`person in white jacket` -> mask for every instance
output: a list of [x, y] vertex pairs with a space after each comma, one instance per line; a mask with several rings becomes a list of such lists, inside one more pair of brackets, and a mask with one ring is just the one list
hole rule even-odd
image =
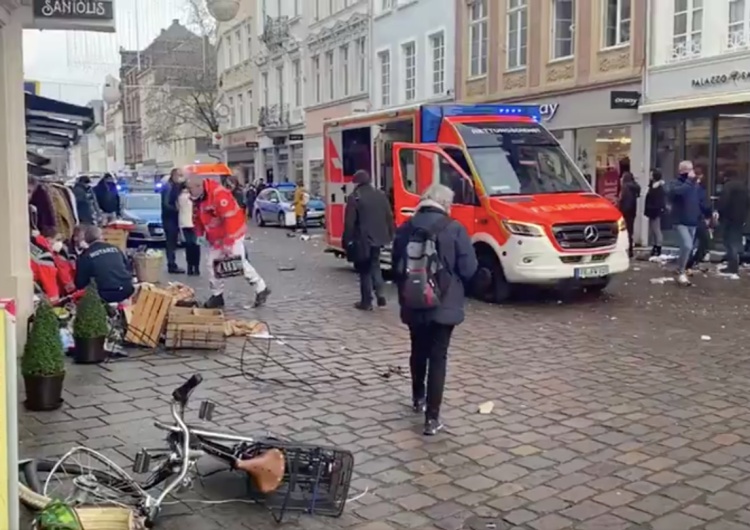
[[185, 246], [185, 254], [187, 265], [187, 275], [196, 276], [200, 275], [200, 260], [201, 250], [194, 230], [193, 211], [193, 203], [189, 192], [186, 186], [183, 187], [178, 198], [178, 217], [179, 227], [182, 234]]

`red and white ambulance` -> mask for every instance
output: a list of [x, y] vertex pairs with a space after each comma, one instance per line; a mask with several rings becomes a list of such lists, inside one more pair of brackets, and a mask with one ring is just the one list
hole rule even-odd
[[542, 126], [539, 108], [535, 106], [443, 104], [415, 106], [326, 121], [324, 128], [324, 147], [326, 190], [326, 236], [329, 251], [341, 256], [346, 198], [353, 190], [352, 176], [359, 168], [372, 172], [374, 185], [387, 193], [391, 200], [397, 225], [413, 214], [421, 194], [433, 183], [439, 182], [453, 188], [455, 195], [451, 215], [466, 228], [472, 239], [484, 276], [492, 279], [491, 288], [477, 295], [489, 301], [501, 302], [507, 299], [518, 285], [578, 285], [597, 290], [604, 289], [613, 275], [629, 269], [628, 238], [624, 221], [619, 211], [611, 202], [596, 194], [582, 174], [554, 137]]

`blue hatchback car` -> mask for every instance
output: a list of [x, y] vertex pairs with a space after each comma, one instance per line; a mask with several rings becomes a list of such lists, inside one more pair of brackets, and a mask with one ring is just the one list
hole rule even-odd
[[[284, 227], [293, 227], [296, 223], [293, 204], [295, 188], [294, 184], [281, 184], [264, 189], [256, 198], [253, 208], [253, 217], [258, 226], [265, 226], [268, 222]], [[310, 197], [307, 207], [307, 225], [316, 223], [323, 227], [325, 215], [325, 203], [319, 198]]]

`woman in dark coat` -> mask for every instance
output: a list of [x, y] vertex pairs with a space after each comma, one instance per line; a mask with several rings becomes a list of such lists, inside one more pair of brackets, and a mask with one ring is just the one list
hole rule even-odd
[[635, 180], [631, 173], [627, 171], [622, 174], [620, 197], [619, 196], [618, 206], [624, 218], [629, 238], [629, 246], [628, 253], [630, 257], [633, 257], [634, 237], [634, 223], [637, 211], [637, 202], [641, 192], [640, 186]]
[[651, 256], [656, 257], [661, 255], [663, 242], [662, 225], [662, 219], [666, 211], [666, 193], [661, 172], [657, 169], [651, 170], [651, 176], [645, 200], [645, 208], [644, 213], [649, 222], [649, 235], [652, 242]]

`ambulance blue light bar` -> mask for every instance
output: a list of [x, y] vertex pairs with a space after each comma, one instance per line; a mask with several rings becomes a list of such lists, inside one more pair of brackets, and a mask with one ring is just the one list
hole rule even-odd
[[438, 142], [439, 129], [443, 118], [450, 117], [470, 116], [505, 117], [515, 117], [529, 119], [540, 123], [542, 118], [539, 106], [533, 105], [492, 105], [484, 104], [472, 105], [450, 104], [448, 105], [424, 105], [421, 110], [421, 142], [428, 143]]

